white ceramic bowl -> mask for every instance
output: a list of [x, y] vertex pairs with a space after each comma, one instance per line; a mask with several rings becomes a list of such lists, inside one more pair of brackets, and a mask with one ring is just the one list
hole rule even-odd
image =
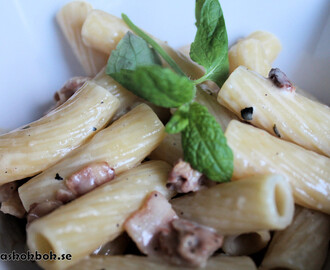
[[[55, 14], [68, 0], [47, 1], [43, 0], [0, 0], [0, 35], [1, 39], [0, 62], [0, 128], [9, 129], [15, 128], [38, 118], [47, 110], [52, 100], [53, 94], [69, 77], [85, 74], [72, 54], [55, 21]], [[273, 66], [281, 68], [297, 85], [315, 95], [325, 103], [330, 105], [330, 94], [329, 90], [330, 80], [329, 72], [330, 66], [330, 21], [329, 12], [330, 2], [326, 0], [315, 0], [311, 1], [293, 0], [262, 1], [258, 0], [220, 0], [225, 16], [230, 44], [256, 30], [267, 30], [277, 35], [282, 42], [283, 50]], [[174, 47], [179, 47], [192, 42], [195, 34], [194, 19], [194, 0], [90, 0], [94, 7], [119, 16], [124, 11], [135, 23], [147, 31], [160, 38], [167, 41]], [[12, 225], [12, 219], [4, 221], [1, 214], [0, 219], [0, 253], [14, 249], [23, 250], [21, 234], [14, 234], [11, 229], [17, 227]], [[0, 269], [23, 269], [22, 263], [5, 263], [0, 261]], [[34, 264], [24, 264], [24, 269], [36, 269]]]

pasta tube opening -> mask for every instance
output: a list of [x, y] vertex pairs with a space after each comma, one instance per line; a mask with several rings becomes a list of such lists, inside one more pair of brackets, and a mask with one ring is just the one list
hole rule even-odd
[[274, 191], [274, 198], [277, 212], [279, 216], [284, 216], [286, 212], [286, 206], [285, 202], [286, 194], [286, 189], [285, 191], [283, 184], [282, 186], [280, 181], [279, 183], [276, 184]]
[[238, 235], [230, 236], [225, 237], [224, 242], [222, 248], [225, 253], [232, 256], [238, 256], [254, 254], [255, 253], [266, 247], [270, 239], [270, 235], [269, 231], [257, 231], [259, 232], [246, 233]]
[[49, 254], [51, 250], [53, 253], [55, 250], [51, 243], [51, 242], [47, 237], [42, 234], [38, 233], [39, 234], [35, 234], [33, 243], [34, 241], [36, 248], [40, 253], [45, 254]]

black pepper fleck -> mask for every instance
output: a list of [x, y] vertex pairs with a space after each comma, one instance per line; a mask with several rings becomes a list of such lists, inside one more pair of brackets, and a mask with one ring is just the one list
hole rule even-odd
[[92, 130], [95, 131], [98, 129], [95, 127], [94, 126]]
[[105, 102], [101, 101], [101, 105], [102, 104]]
[[273, 129], [274, 132], [277, 137], [281, 138], [281, 136], [276, 126], [276, 124], [274, 124]]
[[182, 215], [185, 213], [183, 212], [179, 213]]
[[245, 120], [252, 120], [253, 118], [253, 107], [247, 107], [241, 110], [241, 117]]
[[119, 227], [119, 224], [116, 224], [116, 227]]
[[63, 179], [57, 172], [55, 178], [57, 180], [63, 180]]
[[155, 197], [159, 196], [157, 195], [159, 194], [154, 194]]
[[6, 174], [9, 172], [5, 171], [5, 175]]

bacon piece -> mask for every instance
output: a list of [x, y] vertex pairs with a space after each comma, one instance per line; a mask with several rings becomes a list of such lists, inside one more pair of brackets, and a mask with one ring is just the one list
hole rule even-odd
[[65, 204], [66, 203], [67, 203], [73, 200], [77, 197], [73, 192], [67, 189], [62, 188], [58, 190], [56, 194], [56, 200], [59, 201], [60, 201]]
[[174, 219], [171, 223], [171, 230], [162, 230], [159, 235], [159, 243], [160, 249], [165, 257], [172, 263], [178, 265], [185, 265], [202, 267], [206, 265], [207, 260], [216, 250], [222, 246], [223, 240], [223, 236], [218, 235], [212, 228], [209, 228], [187, 220], [181, 219]]
[[295, 88], [284, 72], [283, 72], [278, 68], [272, 68], [270, 71], [268, 76], [271, 81], [278, 87], [280, 88], [284, 88], [289, 91], [291, 92], [295, 91]]
[[15, 216], [19, 218], [23, 218], [24, 217], [26, 212], [23, 206], [17, 190], [14, 190], [14, 191], [9, 198], [1, 203], [1, 206], [0, 211], [6, 214], [9, 214]]
[[109, 166], [107, 162], [96, 162], [89, 164], [76, 172], [69, 177], [66, 181], [66, 185], [73, 194], [77, 196], [80, 196], [92, 190], [101, 185], [114, 179], [115, 175], [114, 170]]
[[27, 217], [27, 226], [32, 222], [37, 219], [46, 215], [50, 213], [62, 205], [63, 205], [63, 203], [59, 201], [44, 201], [44, 202], [32, 204], [29, 210]]
[[200, 190], [203, 186], [205, 184], [209, 185], [211, 181], [206, 178], [203, 174], [198, 171], [193, 169], [188, 162], [186, 162], [179, 158], [179, 161], [175, 164], [169, 175], [166, 187], [167, 186], [170, 189], [172, 189], [179, 193], [187, 193], [192, 191], [194, 192]]
[[178, 218], [167, 199], [160, 193], [154, 190], [147, 198], [144, 204], [141, 209], [132, 214], [124, 223], [124, 227], [129, 236], [132, 238], [141, 252], [147, 255], [155, 254], [157, 250], [158, 234], [161, 230], [169, 230], [169, 225], [172, 220]]
[[17, 190], [18, 186], [17, 182], [11, 182], [0, 186], [0, 202], [3, 202], [9, 200], [11, 196], [12, 197], [16, 190]]
[[66, 102], [82, 85], [87, 81], [91, 79], [90, 77], [84, 77], [76, 76], [78, 77], [74, 77], [68, 80], [60, 90], [55, 93], [54, 98], [57, 103], [56, 102], [55, 108], [56, 108]]

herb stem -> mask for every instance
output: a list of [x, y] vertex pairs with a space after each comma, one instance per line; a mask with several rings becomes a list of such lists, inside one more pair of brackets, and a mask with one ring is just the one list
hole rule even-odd
[[202, 83], [208, 79], [208, 75], [210, 74], [204, 74], [203, 76], [198, 79], [194, 80], [193, 81], [194, 84], [197, 85], [201, 83]]
[[183, 76], [187, 76], [186, 75], [177, 64], [165, 51], [159, 44], [150, 37], [142, 30], [138, 27], [130, 20], [126, 14], [122, 14], [122, 18], [124, 21], [129, 27], [134, 32], [143, 39], [155, 49], [162, 57], [172, 68], [174, 71]]

